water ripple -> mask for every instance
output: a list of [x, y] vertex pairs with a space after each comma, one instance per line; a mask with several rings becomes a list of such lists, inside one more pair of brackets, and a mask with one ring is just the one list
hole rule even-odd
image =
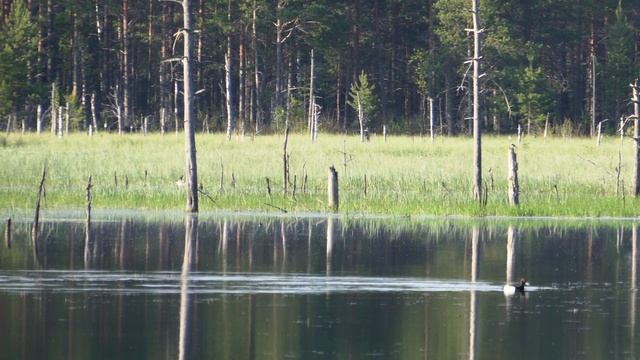
[[340, 293], [395, 292], [493, 292], [502, 290], [501, 285], [484, 282], [473, 282], [445, 279], [344, 276], [330, 276], [303, 274], [233, 273], [224, 273], [192, 272], [184, 279], [179, 272], [147, 272], [143, 273], [88, 271], [44, 271], [0, 272], [0, 292], [10, 292], [27, 293], [47, 291], [74, 293], [95, 292], [121, 294], [178, 294], [186, 280], [188, 294], [307, 294]]

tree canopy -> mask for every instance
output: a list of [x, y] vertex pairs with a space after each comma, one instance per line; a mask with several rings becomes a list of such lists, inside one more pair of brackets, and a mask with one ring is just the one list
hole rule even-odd
[[[440, 131], [452, 134], [469, 132], [470, 82], [466, 61], [471, 50], [469, 0], [192, 0], [196, 30], [195, 36], [196, 129], [224, 130], [228, 97], [238, 118], [247, 123], [235, 130], [263, 132], [278, 130], [277, 112], [287, 111], [293, 128], [302, 128], [307, 119], [310, 51], [315, 49], [314, 92], [322, 109], [322, 130], [357, 132], [359, 126], [357, 112], [349, 105], [351, 89], [358, 84], [360, 73], [366, 73], [376, 101], [377, 121], [371, 122], [371, 131], [378, 131], [383, 124], [414, 134], [424, 130], [425, 98], [433, 98]], [[49, 88], [55, 81], [64, 99], [72, 100], [76, 127], [87, 127], [92, 117], [100, 128], [117, 129], [116, 104], [127, 104], [129, 130], [141, 127], [146, 119], [152, 129], [161, 127], [160, 117], [181, 117], [181, 68], [166, 60], [180, 56], [181, 38], [176, 35], [181, 23], [181, 14], [173, 3], [139, 0], [7, 0], [0, 21], [0, 115], [19, 114], [30, 128], [35, 128], [35, 107], [51, 104]], [[489, 132], [511, 132], [519, 125], [531, 125], [531, 131], [538, 131], [548, 115], [551, 124], [570, 126], [576, 133], [588, 133], [594, 107], [596, 120], [615, 119], [629, 111], [629, 83], [640, 75], [640, 2], [620, 0], [550, 0], [544, 1], [480, 0], [480, 14], [483, 20], [483, 52], [484, 129]], [[230, 50], [230, 89], [225, 88], [225, 55]], [[181, 122], [168, 119], [163, 125], [169, 130]], [[595, 82], [596, 106], [590, 106]], [[615, 120], [604, 124], [614, 130]], [[278, 25], [281, 43], [276, 45]], [[95, 115], [89, 105], [93, 97]]]

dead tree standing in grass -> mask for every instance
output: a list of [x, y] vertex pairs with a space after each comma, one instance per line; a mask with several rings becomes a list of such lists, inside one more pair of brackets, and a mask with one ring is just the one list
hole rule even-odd
[[509, 204], [513, 206], [519, 205], [519, 189], [518, 172], [518, 168], [517, 157], [515, 151], [515, 145], [511, 144], [509, 148], [508, 157], [508, 194]]
[[473, 33], [474, 39], [474, 49], [473, 58], [470, 60], [473, 66], [473, 124], [474, 146], [473, 156], [474, 160], [474, 165], [473, 192], [475, 200], [481, 202], [483, 198], [482, 193], [481, 155], [481, 130], [482, 132], [480, 101], [480, 86], [479, 82], [482, 75], [480, 73], [480, 63], [481, 57], [480, 53], [481, 45], [481, 41], [480, 36], [483, 31], [480, 27], [478, 0], [472, 0], [473, 28], [466, 31]]
[[186, 164], [185, 174], [186, 176], [186, 212], [198, 212], [197, 168], [194, 117], [194, 102], [193, 79], [192, 67], [193, 63], [193, 17], [191, 9], [191, 0], [162, 0], [174, 3], [181, 4], [183, 12], [183, 28], [179, 31], [183, 41], [183, 54], [182, 58], [174, 59], [170, 61], [181, 61], [183, 66], [183, 90], [184, 108], [183, 112], [184, 120], [185, 146]]
[[634, 113], [633, 117], [634, 121], [634, 150], [633, 193], [634, 197], [638, 197], [640, 194], [640, 96], [639, 94], [640, 88], [637, 78], [633, 85], [631, 83], [632, 91], [632, 102], [634, 106]]

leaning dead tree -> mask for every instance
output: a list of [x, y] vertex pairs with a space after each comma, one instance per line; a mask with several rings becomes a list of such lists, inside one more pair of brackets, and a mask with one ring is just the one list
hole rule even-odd
[[637, 79], [631, 86], [632, 88], [632, 102], [634, 106], [634, 113], [633, 117], [634, 121], [634, 150], [633, 193], [634, 197], [638, 197], [640, 194], [640, 97], [639, 93], [640, 89], [640, 85]]
[[186, 212], [198, 212], [197, 168], [194, 117], [194, 102], [193, 79], [192, 67], [193, 63], [193, 17], [191, 9], [191, 0], [161, 0], [173, 3], [181, 4], [183, 12], [183, 27], [178, 34], [182, 36], [183, 44], [183, 54], [182, 58], [168, 60], [170, 61], [181, 61], [183, 66], [183, 94], [184, 106], [183, 115], [185, 139], [185, 145], [186, 165], [185, 169], [186, 189]]
[[478, 4], [478, 0], [472, 0], [472, 5], [473, 29], [465, 29], [469, 32], [473, 33], [474, 39], [474, 50], [473, 57], [470, 61], [473, 67], [473, 126], [474, 144], [473, 157], [474, 161], [473, 194], [476, 201], [482, 202], [482, 184], [481, 161], [481, 118], [479, 81], [481, 76], [480, 71], [480, 63], [481, 57], [480, 53], [481, 45], [481, 33], [485, 30], [480, 28], [480, 24]]

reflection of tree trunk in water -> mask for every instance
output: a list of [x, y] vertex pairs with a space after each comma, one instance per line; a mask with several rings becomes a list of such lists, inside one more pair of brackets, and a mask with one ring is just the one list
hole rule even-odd
[[424, 346], [424, 351], [423, 351], [425, 355], [424, 358], [428, 360], [429, 348], [428, 344], [429, 342], [429, 327], [428, 327], [430, 322], [429, 319], [429, 297], [428, 293], [424, 293], [424, 304], [423, 308], [424, 316], [424, 341], [423, 348]]
[[282, 255], [282, 271], [286, 271], [287, 251], [286, 245], [287, 243], [286, 226], [284, 221], [282, 221], [281, 224], [281, 230], [280, 228], [281, 235]]
[[[470, 294], [469, 335], [469, 354], [468, 359], [471, 360], [475, 359], [476, 322], [477, 312], [476, 293], [473, 289]], [[477, 227], [474, 227], [472, 231], [472, 240], [471, 263], [471, 283], [476, 283], [478, 272], [478, 253], [479, 235], [479, 231]]]
[[254, 322], [256, 310], [255, 307], [255, 295], [251, 294], [253, 295], [249, 295], [248, 310], [249, 317], [248, 315], [247, 348], [248, 353], [247, 359], [256, 359], [255, 338], [255, 327]]
[[235, 241], [236, 248], [235, 257], [236, 271], [240, 272], [241, 268], [241, 235], [242, 231], [241, 230], [241, 224], [237, 222], [236, 227], [236, 243]]
[[[630, 301], [629, 299], [630, 311], [629, 318], [631, 319], [630, 330], [633, 339], [635, 336], [636, 308], [637, 278], [637, 274], [638, 256], [637, 252], [638, 234], [638, 225], [633, 223], [632, 230], [632, 238], [631, 261], [631, 272], [630, 279], [631, 283], [630, 290]], [[635, 346], [631, 345], [632, 351], [634, 353]]]
[[222, 233], [221, 247], [222, 265], [222, 272], [226, 274], [227, 266], [227, 250], [228, 242], [229, 230], [228, 223], [226, 220], [223, 222]]
[[185, 214], [185, 238], [184, 253], [180, 281], [180, 300], [179, 323], [179, 354], [178, 359], [183, 360], [189, 358], [188, 354], [189, 348], [189, 335], [188, 330], [190, 326], [190, 312], [189, 277], [193, 264], [193, 252], [194, 244], [197, 240], [197, 235], [198, 219], [196, 215], [190, 214]]
[[513, 280], [513, 268], [515, 257], [514, 258], [515, 252], [514, 253], [516, 236], [514, 227], [510, 225], [508, 228], [507, 237], [507, 248], [506, 271], [506, 284], [510, 284]]
[[166, 237], [165, 235], [166, 231], [164, 225], [160, 225], [159, 228], [158, 240], [159, 244], [158, 258], [159, 268], [161, 270], [165, 270], [165, 263], [166, 265], [165, 258], [166, 258], [165, 254], [167, 253], [166, 248], [167, 250]]
[[586, 263], [586, 280], [590, 282], [591, 280], [592, 282], [593, 274], [593, 238], [593, 229], [591, 226], [587, 231], [587, 241], [586, 258], [587, 256]]
[[125, 244], [126, 228], [127, 222], [126, 220], [122, 220], [121, 224], [119, 240], [120, 243], [118, 247], [118, 265], [120, 270], [124, 270], [124, 260], [125, 252], [124, 250]]
[[334, 240], [334, 235], [333, 237], [334, 229], [334, 221], [333, 217], [327, 217], [326, 240], [326, 274], [328, 277], [331, 273], [332, 257], [332, 252]]
[[312, 224], [310, 219], [308, 222], [308, 233], [307, 254], [307, 258], [308, 256], [307, 265], [307, 273], [311, 273], [311, 267], [312, 245], [312, 240], [311, 242], [312, 236]]

